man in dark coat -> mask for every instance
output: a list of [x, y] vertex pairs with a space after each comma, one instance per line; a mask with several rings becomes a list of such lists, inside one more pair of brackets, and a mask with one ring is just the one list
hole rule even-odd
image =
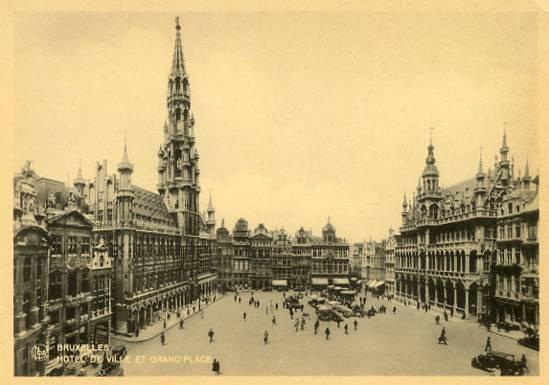
[[491, 340], [490, 336], [488, 336], [486, 341], [485, 352], [490, 352], [492, 351]]
[[330, 330], [328, 326], [325, 330], [326, 340], [328, 340], [330, 335]]

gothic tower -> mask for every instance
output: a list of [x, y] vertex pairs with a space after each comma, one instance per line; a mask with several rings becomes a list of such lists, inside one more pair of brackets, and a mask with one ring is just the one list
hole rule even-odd
[[176, 34], [171, 71], [168, 79], [167, 102], [168, 118], [164, 125], [164, 141], [158, 152], [158, 190], [169, 211], [176, 216], [178, 225], [183, 235], [199, 235], [199, 195], [200, 191], [199, 176], [199, 156], [195, 145], [194, 130], [194, 118], [191, 111], [190, 88], [187, 74], [184, 65], [179, 18], [176, 18]]

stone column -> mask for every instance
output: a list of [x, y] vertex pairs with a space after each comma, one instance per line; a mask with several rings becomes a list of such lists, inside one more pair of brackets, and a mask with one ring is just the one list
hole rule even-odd
[[466, 318], [470, 317], [469, 316], [469, 287], [465, 287], [465, 310], [464, 308]]
[[37, 276], [36, 272], [37, 264], [37, 258], [43, 258], [39, 255], [31, 258], [31, 285], [32, 289], [30, 293], [30, 308], [28, 317], [30, 317], [30, 324], [33, 329], [38, 323], [38, 317], [39, 309], [36, 302], [36, 291], [37, 287], [33, 285], [37, 282]]
[[457, 304], [457, 287], [454, 283], [453, 289], [454, 288], [453, 305], [452, 305], [454, 313], [456, 312]]
[[429, 291], [428, 282], [427, 280], [425, 283], [425, 303], [428, 304], [430, 303]]
[[25, 322], [26, 316], [23, 310], [23, 282], [24, 278], [23, 273], [23, 256], [17, 254], [16, 259], [16, 271], [17, 279], [16, 277], [15, 298], [15, 307], [14, 312], [16, 321], [15, 334], [22, 334], [25, 330]]
[[437, 306], [438, 308], [438, 288], [435, 282], [434, 298], [436, 308]]

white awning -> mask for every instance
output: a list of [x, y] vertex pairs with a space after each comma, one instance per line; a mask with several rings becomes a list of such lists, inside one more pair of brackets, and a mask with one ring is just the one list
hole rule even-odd
[[373, 288], [377, 288], [383, 285], [384, 285], [385, 282], [383, 281], [377, 281], [375, 285], [374, 284]]
[[272, 280], [272, 286], [287, 286], [287, 280]]
[[328, 279], [326, 278], [312, 278], [312, 285], [317, 286], [328, 286]]
[[334, 278], [333, 281], [334, 284], [337, 285], [349, 285], [349, 279], [347, 278]]

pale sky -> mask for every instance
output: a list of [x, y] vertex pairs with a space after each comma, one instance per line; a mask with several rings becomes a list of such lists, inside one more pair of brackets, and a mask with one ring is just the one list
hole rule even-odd
[[[441, 184], [446, 187], [475, 175], [482, 145], [485, 168], [493, 167], [494, 156], [500, 147], [504, 121], [516, 170], [523, 169], [528, 155], [531, 173], [537, 173], [537, 24], [536, 14], [408, 13], [196, 13], [180, 13], [185, 64], [189, 75], [201, 171], [201, 209], [205, 211], [211, 190], [219, 226], [223, 217], [230, 231], [239, 217], [247, 218], [251, 228], [262, 222], [270, 229], [283, 227], [292, 233], [302, 226], [318, 235], [330, 216], [339, 236], [352, 241], [386, 238], [388, 227], [399, 228], [402, 194], [412, 195], [423, 169], [431, 125]], [[127, 134], [130, 161], [134, 164], [133, 183], [156, 192], [157, 151], [162, 139], [162, 128], [166, 116], [166, 88], [175, 37], [174, 20], [176, 13], [22, 13], [15, 17], [15, 171], [29, 158], [40, 175], [64, 181], [75, 176], [80, 158], [85, 179], [92, 179], [96, 161], [107, 159], [109, 172], [115, 172], [122, 155], [124, 130]]]

